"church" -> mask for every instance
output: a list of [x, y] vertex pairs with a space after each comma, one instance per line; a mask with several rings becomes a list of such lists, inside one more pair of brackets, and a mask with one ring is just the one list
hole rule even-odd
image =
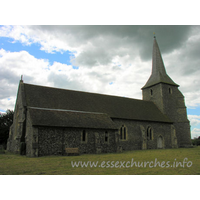
[[25, 152], [26, 156], [33, 157], [52, 155], [66, 155], [65, 148], [78, 148], [80, 154], [92, 154], [120, 152], [130, 150], [162, 149], [169, 148], [191, 147], [191, 142], [190, 123], [187, 117], [187, 113], [183, 94], [178, 89], [179, 85], [174, 82], [167, 74], [155, 36], [154, 35], [152, 58], [152, 72], [147, 82], [142, 88], [143, 100], [92, 93], [47, 87], [28, 84], [20, 80], [17, 95], [12, 126], [10, 127], [9, 136], [7, 144], [7, 150], [11, 152], [20, 153], [21, 143], [25, 144]]

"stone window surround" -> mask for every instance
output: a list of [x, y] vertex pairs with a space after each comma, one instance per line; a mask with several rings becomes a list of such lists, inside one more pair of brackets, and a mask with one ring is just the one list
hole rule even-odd
[[172, 89], [173, 88], [169, 87], [169, 94], [172, 94]]
[[153, 96], [153, 91], [154, 90], [150, 89], [150, 95]]
[[[109, 135], [108, 131], [105, 131], [104, 136], [104, 141], [105, 143], [109, 143]], [[107, 141], [106, 139], [107, 137]]]
[[125, 125], [122, 125], [119, 130], [119, 139], [122, 141], [127, 141], [128, 136], [127, 131], [128, 133], [127, 128]]
[[[85, 129], [81, 131], [81, 143], [87, 143], [88, 135], [87, 131]], [[83, 137], [85, 133], [85, 140], [83, 140], [84, 138]]]
[[147, 140], [153, 140], [153, 130], [151, 126], [148, 126], [147, 129], [147, 133], [146, 131], [147, 136]]

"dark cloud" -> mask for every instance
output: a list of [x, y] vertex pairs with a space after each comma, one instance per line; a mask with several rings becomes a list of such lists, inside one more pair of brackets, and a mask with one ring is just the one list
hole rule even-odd
[[84, 88], [83, 84], [82, 84], [78, 81], [76, 80], [78, 79], [74, 80], [70, 80], [66, 75], [60, 74], [62, 75], [58, 74], [60, 75], [54, 73], [50, 73], [48, 77], [48, 81], [54, 83], [54, 87], [66, 89], [66, 88], [68, 89], [81, 91], [85, 91], [87, 89], [85, 88]]
[[97, 66], [101, 64], [101, 65], [105, 65], [111, 62], [114, 55], [113, 53], [112, 55], [110, 51], [106, 52], [105, 49], [98, 47], [96, 48], [91, 48], [82, 52], [72, 63], [75, 65], [80, 66], [84, 65], [85, 66]]
[[[54, 70], [48, 77], [48, 82], [52, 84], [56, 87], [66, 88], [76, 90], [100, 92], [108, 92], [113, 94], [126, 95], [133, 97], [139, 96], [140, 89], [149, 77], [151, 69], [151, 61], [153, 41], [153, 32], [155, 32], [156, 36], [164, 61], [168, 74], [176, 83], [181, 85], [186, 97], [191, 92], [197, 91], [199, 83], [197, 79], [200, 73], [199, 68], [200, 58], [199, 60], [200, 44], [200, 40], [199, 36], [200, 30], [200, 26], [27, 26], [21, 36], [26, 36], [31, 41], [41, 43], [42, 49], [48, 52], [55, 51], [64, 51], [68, 50], [77, 52], [72, 60], [73, 65], [79, 66], [79, 70], [82, 74], [67, 73], [67, 75], [63, 74], [57, 74]], [[18, 84], [19, 78], [8, 71], [1, 71], [3, 77], [10, 76], [6, 78], [11, 83]], [[31, 77], [26, 77], [26, 82], [35, 83]], [[15, 66], [22, 66], [21, 59], [18, 59], [18, 62], [14, 63]], [[111, 88], [109, 85], [110, 82], [114, 82]], [[23, 29], [15, 29], [17, 33]], [[26, 43], [23, 37], [20, 41]], [[198, 98], [196, 99], [193, 105], [197, 102]], [[187, 79], [187, 84], [183, 82]], [[15, 37], [20, 39], [20, 36]]]
[[[17, 88], [19, 83], [20, 77], [10, 70], [2, 67], [0, 67], [0, 99], [2, 99], [7, 98], [11, 96], [16, 95], [17, 91]], [[31, 83], [32, 81], [33, 83], [33, 77], [29, 76], [26, 75], [26, 81]]]
[[[172, 51], [173, 49], [180, 48], [188, 38], [189, 34], [195, 26], [174, 26], [166, 25], [160, 26], [156, 25], [152, 26], [133, 26], [129, 25], [129, 26], [124, 25], [120, 26], [78, 26], [31, 26], [30, 28], [40, 31], [43, 33], [49, 33], [55, 36], [68, 39], [70, 34], [70, 41], [66, 41], [73, 46], [78, 46], [86, 44], [89, 42], [93, 43], [97, 49], [96, 52], [97, 53], [98, 49], [101, 56], [102, 46], [105, 52], [107, 53], [113, 49], [121, 47], [128, 48], [131, 50], [131, 48], [138, 48], [140, 55], [142, 59], [147, 60], [151, 58], [151, 54], [150, 56], [149, 53], [152, 49], [153, 32], [155, 32], [158, 41], [163, 53], [167, 53]], [[89, 51], [88, 54], [93, 52]], [[98, 48], [100, 44], [100, 49]]]

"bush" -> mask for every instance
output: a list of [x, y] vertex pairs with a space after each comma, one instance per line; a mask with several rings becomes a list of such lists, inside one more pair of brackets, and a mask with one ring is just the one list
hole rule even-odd
[[3, 145], [0, 145], [0, 154], [4, 154], [5, 153]]

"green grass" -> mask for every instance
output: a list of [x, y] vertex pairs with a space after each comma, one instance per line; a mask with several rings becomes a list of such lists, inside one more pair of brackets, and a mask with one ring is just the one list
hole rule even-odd
[[[121, 175], [119, 174], [128, 175], [170, 175], [200, 175], [200, 147], [196, 147], [194, 148], [166, 149], [160, 150], [141, 150], [129, 151], [121, 153], [105, 154], [86, 154], [78, 156], [48, 156], [32, 158], [27, 157], [9, 153], [4, 154], [0, 154], [0, 174], [3, 175], [65, 175], [69, 174], [78, 175]], [[135, 167], [135, 166], [127, 168], [125, 167], [118, 168], [114, 167], [110, 167], [106, 168], [106, 163], [104, 168], [100, 167], [71, 167], [71, 161], [80, 161], [84, 162], [90, 161], [94, 162], [98, 161], [99, 165], [103, 161], [107, 162], [108, 161], [123, 161], [127, 162], [132, 160], [137, 162], [151, 161], [155, 161], [156, 157], [158, 162], [166, 161], [164, 162], [170, 161], [170, 167], [159, 167], [159, 166], [150, 168], [148, 163], [146, 167]], [[192, 161], [192, 167], [187, 167], [186, 163], [184, 167], [171, 167], [175, 160], [179, 162], [183, 162], [184, 158], [188, 158], [187, 162], [188, 161]], [[130, 166], [130, 163], [127, 164]]]

